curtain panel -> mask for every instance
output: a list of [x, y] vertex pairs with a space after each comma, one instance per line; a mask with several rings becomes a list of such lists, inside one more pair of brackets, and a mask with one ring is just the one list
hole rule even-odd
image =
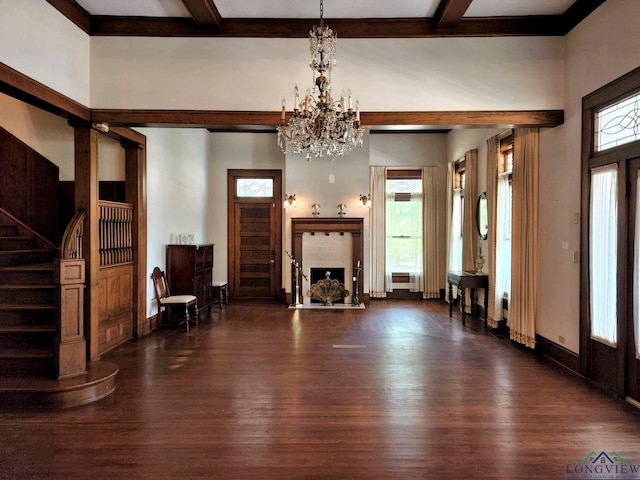
[[423, 274], [424, 284], [422, 290], [424, 299], [434, 299], [440, 297], [440, 284], [444, 277], [440, 267], [439, 254], [439, 240], [441, 237], [441, 229], [439, 219], [439, 213], [441, 210], [439, 168], [433, 167], [423, 167], [422, 171], [423, 211], [423, 230], [422, 234], [423, 238]]
[[[478, 236], [476, 228], [476, 203], [478, 195], [477, 180], [478, 176], [477, 169], [477, 149], [468, 151], [465, 155], [465, 174], [464, 203], [463, 221], [462, 244], [462, 270], [475, 272], [476, 269], [475, 262], [478, 255]], [[472, 307], [475, 299], [471, 297], [471, 292], [468, 288], [465, 293], [467, 299], [470, 299], [465, 308], [468, 313], [472, 312]]]
[[488, 212], [488, 251], [487, 255], [488, 265], [488, 278], [489, 286], [487, 294], [489, 296], [487, 304], [487, 322], [490, 327], [497, 328], [500, 320], [502, 319], [502, 298], [496, 293], [496, 241], [497, 193], [497, 183], [500, 139], [498, 135], [487, 139], [487, 162], [486, 189]]
[[385, 278], [386, 262], [386, 174], [387, 168], [378, 166], [370, 166], [370, 192], [371, 198], [370, 221], [371, 238], [370, 259], [371, 270], [370, 281], [370, 298], [386, 298], [386, 292]]
[[[455, 246], [453, 244], [453, 232], [454, 222], [452, 221], [454, 208], [454, 185], [455, 165], [454, 161], [447, 164], [446, 195], [446, 270], [451, 271], [453, 270], [452, 265], [453, 254]], [[453, 300], [449, 298], [449, 289], [445, 287], [445, 300], [449, 303]]]
[[538, 188], [539, 133], [537, 128], [514, 129], [513, 183], [512, 236], [512, 263], [510, 311], [510, 335], [511, 339], [530, 348], [535, 348], [535, 335], [538, 293], [538, 219], [539, 215]]

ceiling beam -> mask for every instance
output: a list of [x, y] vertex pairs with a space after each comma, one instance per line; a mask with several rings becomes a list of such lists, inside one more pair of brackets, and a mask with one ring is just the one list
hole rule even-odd
[[[415, 111], [393, 112], [361, 112], [361, 122], [365, 127], [413, 126], [420, 127], [475, 128], [480, 127], [484, 128], [539, 127], [551, 128], [564, 123], [564, 110], [526, 110], [524, 111]], [[275, 132], [275, 127], [280, 121], [281, 112], [277, 111], [155, 110], [91, 109], [91, 120], [96, 123], [105, 123], [116, 126], [156, 126], [197, 127], [215, 129], [223, 127], [235, 127], [239, 129], [267, 127]]]
[[570, 31], [607, 0], [580, 0], [574, 2], [565, 12], [562, 16], [562, 22], [564, 26], [563, 33], [564, 35]]
[[216, 30], [220, 30], [222, 25], [222, 20], [213, 0], [182, 0], [182, 2], [191, 15], [195, 23], [200, 26], [207, 26], [212, 27]]
[[432, 19], [432, 23], [435, 28], [455, 28], [459, 23], [473, 0], [441, 0]]
[[72, 22], [86, 33], [90, 35], [90, 14], [74, 0], [47, 0], [47, 2], [55, 8]]
[[[417, 38], [440, 37], [487, 37], [510, 36], [552, 36], [563, 35], [562, 15], [542, 15], [542, 16], [463, 18], [455, 28], [441, 29], [435, 28], [429, 19], [402, 18], [394, 19], [325, 19], [325, 23], [338, 32], [339, 38]], [[310, 19], [227, 19], [222, 21], [222, 26], [220, 30], [194, 24], [191, 18], [162, 18], [107, 16], [91, 16], [91, 35], [104, 36], [180, 37], [240, 37], [283, 38], [307, 38], [309, 31], [316, 22]]]

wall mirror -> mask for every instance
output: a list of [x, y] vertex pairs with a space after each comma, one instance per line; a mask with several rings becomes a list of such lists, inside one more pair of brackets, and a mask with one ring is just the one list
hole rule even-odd
[[488, 206], [487, 202], [486, 193], [482, 192], [479, 196], [477, 201], [476, 210], [476, 222], [477, 230], [479, 235], [482, 240], [486, 240], [488, 233]]

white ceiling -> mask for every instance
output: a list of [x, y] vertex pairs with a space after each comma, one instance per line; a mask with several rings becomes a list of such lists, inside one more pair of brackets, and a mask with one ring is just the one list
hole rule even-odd
[[[424, 18], [433, 16], [441, 0], [324, 0], [324, 18]], [[213, 0], [222, 18], [319, 18], [320, 2], [316, 0]], [[189, 12], [180, 0], [75, 0], [92, 15], [136, 16], [151, 17], [190, 17]], [[558, 15], [564, 13], [576, 0], [473, 0], [464, 17], [524, 16], [533, 15]]]

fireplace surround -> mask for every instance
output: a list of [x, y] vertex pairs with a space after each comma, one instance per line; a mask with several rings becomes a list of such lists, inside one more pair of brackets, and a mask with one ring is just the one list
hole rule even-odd
[[[343, 234], [349, 233], [351, 237], [351, 267], [354, 268], [359, 261], [361, 266], [364, 260], [363, 227], [363, 218], [313, 217], [293, 217], [291, 221], [291, 254], [297, 260], [299, 264], [306, 268], [304, 261], [303, 238], [303, 233], [322, 234], [334, 233]], [[363, 299], [362, 283], [362, 279], [360, 279], [358, 287], [359, 298]], [[345, 280], [345, 285], [347, 289], [351, 290], [351, 278]], [[295, 291], [294, 276], [292, 272], [292, 279], [291, 292]], [[306, 296], [306, 291], [300, 293]]]

